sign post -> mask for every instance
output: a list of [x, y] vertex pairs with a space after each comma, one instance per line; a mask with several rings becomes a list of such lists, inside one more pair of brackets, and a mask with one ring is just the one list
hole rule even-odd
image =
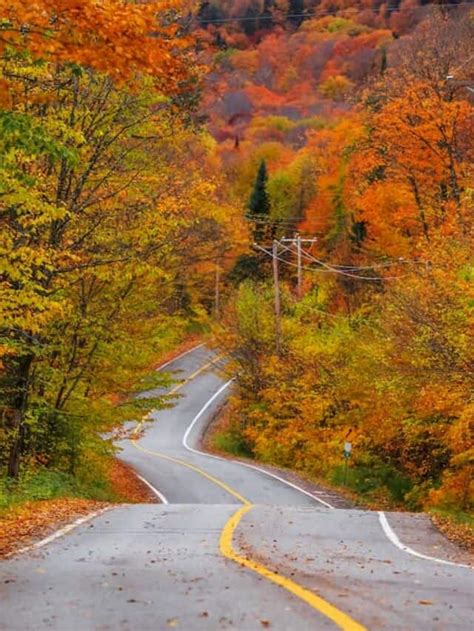
[[352, 443], [346, 441], [344, 444], [344, 449], [343, 453], [344, 461], [344, 485], [347, 485], [347, 477], [348, 461], [351, 455], [352, 449]]

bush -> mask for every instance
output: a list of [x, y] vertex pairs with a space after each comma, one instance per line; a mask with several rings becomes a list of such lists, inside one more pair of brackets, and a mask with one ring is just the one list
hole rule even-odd
[[385, 488], [391, 500], [395, 502], [400, 503], [404, 501], [405, 497], [413, 488], [413, 484], [411, 480], [392, 467], [374, 459], [370, 462], [369, 458], [366, 462], [362, 463], [349, 464], [347, 468], [347, 478], [345, 472], [345, 465], [343, 464], [337, 466], [333, 469], [331, 477], [331, 482], [337, 485], [349, 487], [361, 495], [372, 496], [379, 491], [381, 487]]
[[214, 438], [215, 446], [220, 450], [233, 455], [241, 457], [251, 457], [252, 454], [250, 449], [242, 435], [238, 432], [234, 430], [229, 430], [217, 434]]
[[112, 501], [116, 499], [113, 491], [102, 470], [97, 470], [94, 475], [88, 474], [86, 478], [81, 476], [81, 471], [76, 477], [67, 473], [42, 468], [34, 470], [27, 470], [17, 483], [4, 478], [0, 480], [0, 510], [6, 509], [14, 505], [29, 501], [48, 500], [65, 497], [72, 497], [90, 499], [102, 501]]

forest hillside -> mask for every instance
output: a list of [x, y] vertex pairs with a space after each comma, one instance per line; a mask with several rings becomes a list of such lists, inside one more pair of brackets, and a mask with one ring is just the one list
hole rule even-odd
[[[202, 108], [215, 139], [232, 204], [247, 214], [250, 246], [228, 270], [226, 288], [231, 297], [216, 335], [233, 356], [240, 389], [232, 403], [227, 424], [215, 440], [223, 447], [347, 486], [370, 501], [420, 508], [471, 510], [473, 498], [473, 277], [473, 123], [474, 15], [470, 5], [362, 2], [206, 2], [200, 12], [203, 46], [211, 59]], [[276, 305], [271, 258], [276, 238], [280, 305]]]

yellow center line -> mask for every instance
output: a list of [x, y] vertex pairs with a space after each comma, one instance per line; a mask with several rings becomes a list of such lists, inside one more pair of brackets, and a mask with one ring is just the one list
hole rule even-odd
[[276, 573], [259, 563], [236, 553], [232, 545], [234, 533], [244, 515], [254, 507], [250, 504], [246, 504], [233, 514], [223, 528], [220, 539], [220, 551], [222, 555], [236, 563], [249, 569], [257, 573], [261, 576], [285, 589], [305, 602], [314, 609], [332, 621], [338, 626], [345, 631], [366, 631], [366, 628], [354, 620], [349, 616], [319, 596], [290, 579]]
[[198, 369], [188, 377], [180, 383], [175, 386], [168, 394], [172, 395], [186, 385], [200, 374], [212, 366], [215, 366], [216, 362], [223, 358], [224, 356], [223, 354], [214, 358], [214, 359]]
[[190, 469], [197, 473], [223, 489], [246, 506], [251, 506], [251, 503], [244, 497], [224, 482], [213, 476], [196, 466], [184, 460], [178, 459], [159, 452], [149, 450], [136, 443], [135, 438], [132, 444], [139, 450], [143, 452], [180, 465]]
[[[221, 554], [228, 559], [255, 572], [266, 579], [278, 585], [302, 600], [314, 609], [332, 621], [344, 631], [367, 631], [364, 627], [349, 616], [324, 599], [290, 579], [276, 573], [259, 563], [238, 554], [233, 547], [233, 538], [235, 531], [245, 514], [253, 508], [253, 504], [229, 485], [198, 467], [184, 460], [172, 457], [162, 453], [146, 449], [137, 443], [137, 436], [131, 440], [135, 448], [143, 452], [180, 465], [192, 470], [223, 489], [243, 504], [229, 519], [224, 526], [220, 536], [219, 547]], [[173, 394], [212, 365], [223, 356], [219, 356], [196, 371], [181, 383], [171, 390], [169, 394]], [[137, 423], [136, 433], [144, 421]]]

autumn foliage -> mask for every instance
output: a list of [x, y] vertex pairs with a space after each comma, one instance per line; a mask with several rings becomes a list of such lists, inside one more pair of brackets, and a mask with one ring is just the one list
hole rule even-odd
[[[0, 253], [0, 465], [11, 481], [38, 470], [91, 480], [113, 448], [105, 437], [111, 427], [168, 403], [163, 397], [137, 398], [133, 394], [169, 383], [149, 370], [158, 358], [214, 314], [223, 316], [215, 327], [217, 342], [228, 351], [239, 388], [229, 419], [233, 443], [245, 454], [347, 485], [374, 501], [414, 508], [437, 506], [466, 511], [472, 509], [473, 329], [473, 38], [474, 18], [468, 5], [433, 7], [413, 0], [386, 2], [217, 0], [195, 4], [179, 0], [152, 2], [47, 0], [0, 2]], [[265, 253], [252, 251], [252, 242], [297, 234], [317, 239], [304, 250], [302, 297], [296, 292], [295, 251], [290, 245], [279, 260], [282, 297], [281, 344], [276, 345], [271, 267]], [[343, 446], [349, 440], [354, 447], [345, 473]]]
[[196, 122], [196, 103], [201, 72], [191, 36], [184, 34], [180, 20], [184, 3], [75, 2], [48, 1], [1, 3], [0, 39], [2, 95], [0, 114], [0, 210], [1, 214], [0, 349], [0, 466], [13, 480], [41, 468], [92, 480], [101, 474], [101, 457], [111, 451], [111, 442], [103, 437], [117, 423], [141, 417], [149, 408], [164, 405], [162, 398], [136, 399], [134, 393], [168, 381], [149, 373], [159, 356], [181, 341], [190, 326], [204, 317], [214, 281], [212, 265], [222, 244], [237, 229], [218, 193], [218, 160], [213, 154], [213, 140]]
[[[295, 250], [282, 254], [279, 271], [283, 279], [282, 353], [276, 353], [272, 283], [249, 279], [240, 287], [216, 338], [228, 347], [239, 375], [240, 394], [232, 402], [231, 442], [243, 453], [349, 486], [373, 501], [415, 508], [430, 506], [471, 510], [473, 499], [473, 394], [474, 390], [473, 321], [473, 133], [472, 66], [473, 17], [471, 12], [427, 12], [412, 21], [403, 37], [393, 36], [394, 25], [401, 15], [369, 20], [362, 9], [348, 16], [305, 19], [296, 31], [275, 28], [243, 50], [218, 53], [221, 70], [213, 81], [228, 106], [240, 107], [246, 116], [224, 119], [216, 107], [212, 118], [234, 191], [248, 191], [261, 158], [269, 165], [268, 187], [272, 221], [278, 236], [300, 233], [318, 240], [304, 255], [304, 298], [298, 301], [295, 290]], [[349, 440], [353, 447], [348, 472], [344, 473], [343, 445]], [[240, 90], [231, 102], [226, 81]], [[231, 146], [232, 133], [240, 136], [239, 148]]]
[[191, 44], [192, 39], [180, 36], [180, 26], [176, 19], [186, 7], [182, 0], [162, 0], [158, 2], [132, 3], [121, 0], [106, 0], [99, 2], [92, 0], [39, 0], [26, 3], [1, 0], [0, 13], [2, 20], [0, 27], [0, 51], [27, 51], [32, 57], [58, 63], [68, 62], [90, 67], [109, 74], [115, 78], [130, 79], [137, 72], [152, 75], [169, 88], [186, 77], [187, 56], [183, 53]]

